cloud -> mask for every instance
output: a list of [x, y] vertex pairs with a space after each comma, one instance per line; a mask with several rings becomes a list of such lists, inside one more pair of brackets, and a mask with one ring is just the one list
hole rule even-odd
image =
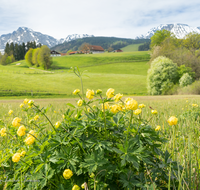
[[193, 0], [187, 1], [181, 0], [171, 1], [173, 0], [164, 1], [156, 0], [152, 1], [148, 0], [122, 0], [103, 0], [99, 1], [95, 0], [84, 0], [86, 1], [78, 0], [74, 1], [64, 0], [59, 0], [55, 1], [51, 0], [36, 0], [32, 1], [22, 0], [1, 0], [0, 9], [0, 34], [12, 32], [21, 26], [25, 26], [42, 33], [50, 35], [56, 38], [65, 37], [70, 34], [92, 34], [98, 36], [111, 36], [133, 38], [137, 35], [146, 33], [148, 30], [161, 24], [182, 23], [194, 26], [200, 26], [199, 19], [200, 14], [199, 11], [200, 5], [199, 0]]

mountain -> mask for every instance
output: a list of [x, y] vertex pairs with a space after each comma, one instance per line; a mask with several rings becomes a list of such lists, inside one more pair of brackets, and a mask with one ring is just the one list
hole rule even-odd
[[4, 49], [7, 42], [10, 43], [16, 43], [20, 44], [24, 42], [25, 43], [29, 41], [36, 41], [36, 45], [37, 44], [41, 43], [43, 45], [47, 45], [48, 47], [52, 47], [58, 44], [65, 42], [69, 42], [69, 41], [85, 37], [90, 37], [94, 35], [83, 34], [81, 35], [77, 34], [69, 35], [65, 38], [59, 39], [57, 39], [48, 35], [43, 34], [39, 32], [36, 32], [29, 28], [25, 27], [19, 27], [17, 30], [11, 33], [2, 35], [0, 37], [0, 49]]
[[77, 51], [80, 46], [84, 43], [88, 43], [92, 45], [102, 46], [104, 49], [108, 49], [110, 47], [114, 49], [114, 50], [119, 49], [131, 44], [138, 44], [148, 42], [151, 40], [147, 39], [129, 39], [125, 38], [107, 37], [89, 37], [85, 38], [80, 38], [69, 42], [65, 42], [61, 44], [59, 44], [51, 48], [53, 50], [55, 50], [59, 52], [66, 53], [68, 50]]
[[144, 35], [137, 36], [135, 39], [150, 39], [157, 30], [161, 30], [165, 29], [169, 31], [170, 31], [175, 34], [176, 37], [180, 39], [183, 38], [185, 38], [183, 37], [191, 32], [196, 32], [200, 34], [200, 27], [191, 27], [186, 24], [162, 24], [157, 27], [155, 27], [151, 29]]

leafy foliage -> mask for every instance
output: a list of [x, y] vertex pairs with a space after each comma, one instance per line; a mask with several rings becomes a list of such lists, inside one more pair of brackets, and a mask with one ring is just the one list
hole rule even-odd
[[179, 83], [181, 87], [184, 87], [189, 85], [192, 84], [192, 78], [188, 73], [184, 73], [186, 74], [182, 74], [184, 75], [180, 78]]
[[147, 81], [147, 85], [148, 93], [152, 95], [159, 95], [170, 89], [177, 81], [178, 75], [177, 70], [177, 66], [173, 61], [168, 58], [162, 56], [158, 56], [154, 61], [152, 61], [150, 69], [148, 70]]
[[[66, 105], [69, 106], [63, 114], [63, 121], [54, 125], [47, 116], [48, 112], [48, 108], [41, 108], [31, 100], [25, 99], [22, 107], [21, 124], [25, 125], [27, 129], [26, 134], [31, 135], [27, 131], [35, 129], [34, 137], [35, 141], [32, 145], [26, 145], [24, 141], [24, 137], [16, 135], [17, 129], [10, 124], [2, 122], [6, 127], [6, 135], [1, 144], [1, 156], [0, 161], [1, 165], [0, 174], [8, 179], [5, 183], [7, 189], [59, 189], [71, 189], [76, 184], [80, 187], [85, 181], [88, 185], [89, 189], [105, 189], [116, 190], [124, 189], [126, 190], [135, 188], [140, 189], [146, 189], [153, 188], [164, 189], [178, 187], [179, 180], [177, 180], [178, 172], [182, 172], [182, 167], [172, 160], [170, 153], [161, 151], [161, 147], [167, 140], [160, 136], [160, 132], [151, 127], [147, 121], [142, 119], [141, 115], [134, 115], [133, 110], [129, 110], [126, 103], [129, 99], [125, 102], [121, 101], [115, 104], [113, 99], [109, 98], [103, 98], [100, 90], [95, 96], [98, 99], [86, 101], [84, 96], [79, 94], [79, 89], [76, 92], [82, 100], [82, 104], [77, 107], [71, 104]], [[20, 153], [24, 149], [26, 152], [25, 157], [21, 156], [19, 161], [14, 164], [12, 156], [16, 152]], [[64, 169], [70, 169], [73, 173], [72, 178], [66, 180], [63, 176]], [[105, 109], [105, 105], [108, 103], [113, 106], [121, 106], [121, 109], [116, 112], [111, 109]], [[73, 71], [80, 77], [79, 69]], [[168, 183], [170, 179], [173, 183]], [[37, 114], [39, 118], [35, 119]]]

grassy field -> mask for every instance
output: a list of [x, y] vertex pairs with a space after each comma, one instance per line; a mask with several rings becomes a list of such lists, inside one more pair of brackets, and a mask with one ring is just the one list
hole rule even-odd
[[143, 45], [143, 43], [139, 44], [132, 44], [127, 46], [123, 48], [120, 49], [124, 51], [122, 52], [127, 52], [138, 51], [138, 47], [141, 45]]
[[33, 98], [50, 96], [57, 97], [70, 97], [74, 88], [80, 88], [79, 78], [69, 71], [71, 67], [78, 66], [82, 72], [86, 70], [85, 74], [88, 76], [83, 76], [83, 80], [85, 89], [89, 88], [93, 89], [100, 88], [105, 91], [108, 88], [112, 87], [125, 94], [131, 94], [146, 95], [146, 77], [149, 66], [147, 63], [150, 57], [148, 52], [132, 52], [124, 53], [109, 53], [99, 54], [77, 55], [58, 57], [53, 57], [53, 69], [50, 71], [45, 71], [38, 68], [28, 68], [25, 61], [15, 62], [8, 66], [0, 66], [0, 71], [1, 75], [0, 82], [0, 96], [2, 97], [19, 96], [28, 97], [32, 96]]

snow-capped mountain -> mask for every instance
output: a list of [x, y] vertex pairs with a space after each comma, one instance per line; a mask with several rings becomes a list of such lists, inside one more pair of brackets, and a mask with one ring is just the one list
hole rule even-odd
[[90, 37], [94, 37], [94, 35], [82, 34], [83, 35], [77, 34], [71, 34], [73, 35], [69, 35], [65, 38], [61, 38], [59, 41], [59, 44], [66, 42], [67, 42], [81, 38]]
[[69, 35], [65, 38], [59, 39], [57, 39], [51, 36], [43, 34], [39, 32], [33, 31], [32, 29], [25, 27], [19, 27], [17, 30], [12, 33], [6, 34], [0, 36], [0, 50], [4, 49], [6, 45], [7, 41], [9, 43], [16, 43], [20, 44], [24, 42], [25, 43], [29, 41], [36, 41], [36, 45], [37, 44], [41, 43], [43, 45], [47, 45], [48, 47], [52, 47], [58, 44], [62, 43], [66, 41], [67, 42], [80, 38], [88, 37], [92, 37], [93, 35], [84, 34], [82, 35], [77, 34]]
[[150, 39], [157, 30], [161, 30], [165, 29], [169, 31], [170, 31], [175, 34], [176, 37], [180, 39], [183, 38], [185, 38], [183, 37], [191, 32], [196, 32], [200, 34], [200, 27], [191, 27], [186, 24], [162, 24], [157, 27], [155, 27], [151, 29], [144, 35], [137, 36], [135, 39]]

